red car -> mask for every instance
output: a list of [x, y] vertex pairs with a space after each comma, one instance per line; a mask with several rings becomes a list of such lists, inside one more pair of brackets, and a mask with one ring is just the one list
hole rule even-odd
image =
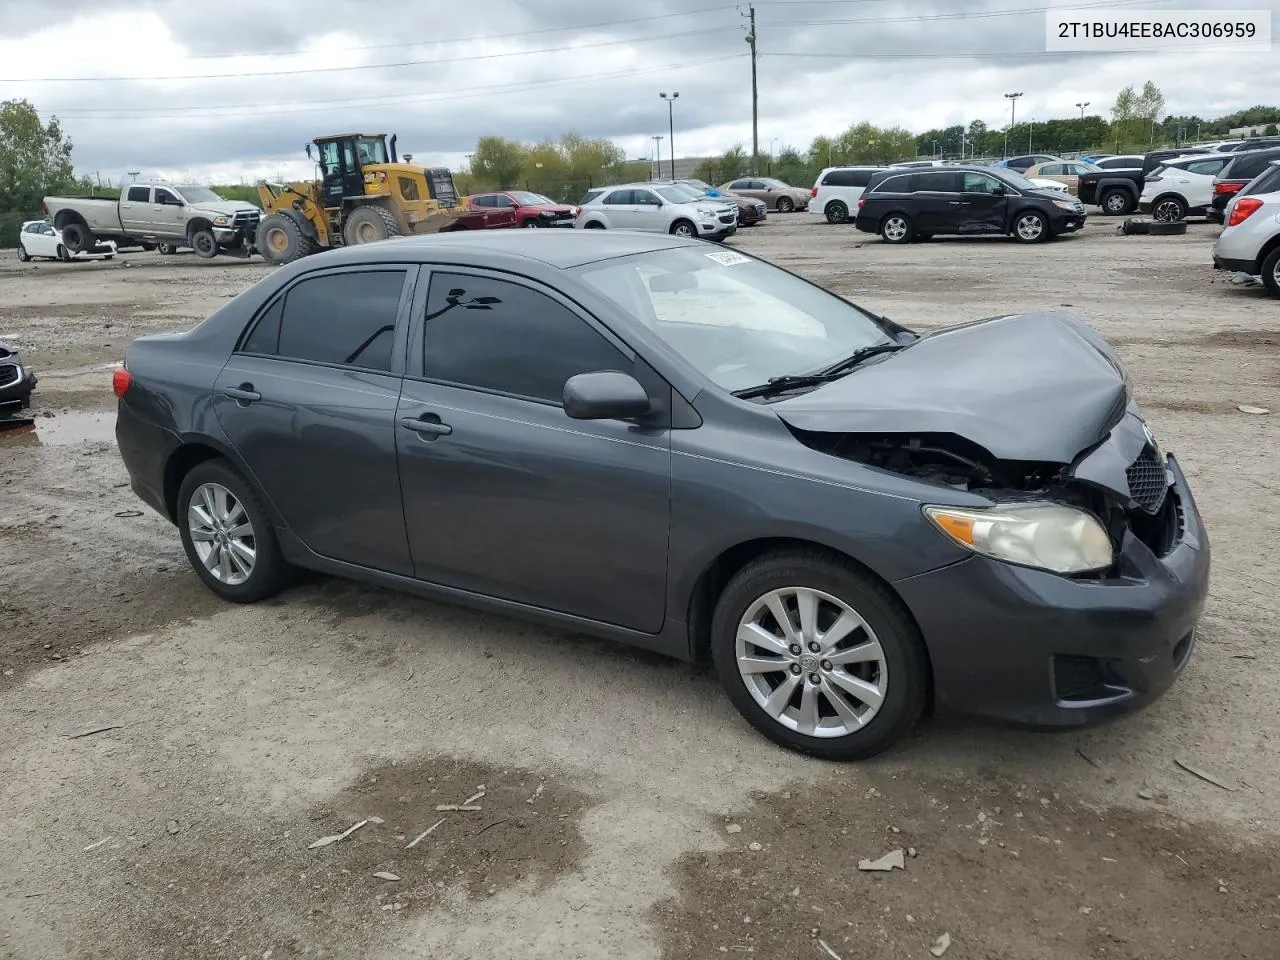
[[578, 213], [578, 207], [557, 203], [541, 195], [527, 191], [514, 190], [474, 195], [466, 198], [469, 206], [476, 209], [496, 208], [503, 209], [514, 209], [520, 227], [571, 227]]

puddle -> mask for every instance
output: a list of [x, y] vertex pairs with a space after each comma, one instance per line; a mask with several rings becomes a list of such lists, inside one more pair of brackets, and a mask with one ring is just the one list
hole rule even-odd
[[21, 426], [0, 430], [0, 443], [6, 446], [15, 445], [71, 446], [91, 442], [114, 442], [116, 418], [115, 412], [71, 412], [52, 417], [36, 416], [31, 426]]

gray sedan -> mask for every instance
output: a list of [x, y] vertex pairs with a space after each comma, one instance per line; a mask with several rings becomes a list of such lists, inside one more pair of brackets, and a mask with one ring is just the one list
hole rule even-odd
[[922, 337], [761, 260], [702, 241], [627, 232], [509, 232], [412, 238], [325, 253], [281, 268], [188, 332], [134, 340], [116, 377], [118, 443], [136, 494], [175, 524], [193, 569], [212, 591], [231, 602], [255, 602], [283, 588], [301, 567], [491, 609], [715, 665], [728, 696], [750, 723], [778, 743], [828, 759], [867, 758], [902, 738], [926, 709], [1044, 727], [1080, 726], [1145, 704], [1169, 687], [1190, 656], [1207, 588], [1209, 557], [1204, 529], [1177, 459], [1162, 453], [1140, 415], [1118, 358], [1087, 325], [1063, 313], [1000, 316]]

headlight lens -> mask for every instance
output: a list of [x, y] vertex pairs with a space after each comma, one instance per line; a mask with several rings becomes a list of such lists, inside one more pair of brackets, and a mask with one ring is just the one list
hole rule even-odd
[[938, 506], [926, 506], [923, 511], [938, 528], [955, 542], [975, 552], [1000, 560], [1038, 568], [1062, 574], [1078, 573], [1106, 568], [1113, 562], [1113, 552], [1109, 538], [1100, 524], [1091, 514], [1068, 506], [1053, 504], [1026, 504], [987, 510], [975, 510]]
[[1074, 210], [1076, 206], [1074, 201], [1063, 199], [1054, 199], [1053, 202], [1058, 207], [1069, 210]]
[[713, 218], [717, 215], [717, 211], [710, 208], [700, 207], [696, 210], [701, 216]]
[[213, 223], [217, 226], [225, 226], [230, 222], [226, 216], [219, 216], [214, 218]]

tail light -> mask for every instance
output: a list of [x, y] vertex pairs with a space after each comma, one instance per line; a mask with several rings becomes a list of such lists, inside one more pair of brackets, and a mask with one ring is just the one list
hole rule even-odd
[[818, 190], [816, 185], [810, 189], [810, 195], [811, 199], [816, 198]]
[[867, 197], [863, 196], [858, 199], [858, 207], [860, 208], [864, 206], [867, 201]]
[[130, 387], [133, 380], [132, 376], [127, 369], [121, 367], [114, 371], [112, 381], [113, 392], [117, 398], [123, 398]]
[[1264, 204], [1259, 198], [1246, 196], [1239, 198], [1234, 202], [1226, 226], [1235, 226], [1243, 222]]
[[1223, 195], [1235, 193], [1245, 185], [1241, 183], [1228, 181], [1215, 181], [1213, 185], [1213, 191], [1215, 195]]

